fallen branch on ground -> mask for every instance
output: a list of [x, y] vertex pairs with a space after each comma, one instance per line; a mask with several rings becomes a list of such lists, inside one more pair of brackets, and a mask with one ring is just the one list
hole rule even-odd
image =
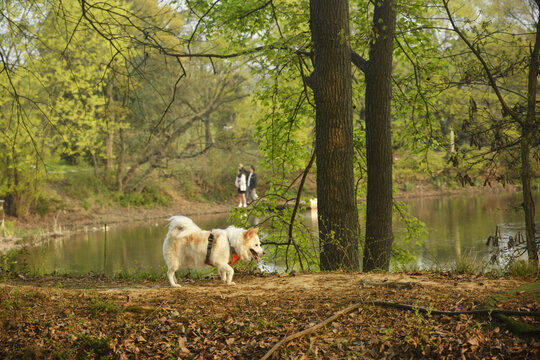
[[417, 311], [421, 313], [435, 315], [445, 315], [452, 316], [465, 314], [466, 315], [485, 315], [498, 314], [514, 316], [527, 316], [540, 317], [540, 312], [531, 312], [497, 309], [483, 309], [460, 311], [445, 311], [429, 309], [410, 305], [383, 301], [375, 301], [371, 302], [363, 302], [357, 303], [335, 313], [323, 321], [304, 330], [288, 336], [284, 338], [274, 345], [260, 360], [266, 360], [283, 344], [292, 340], [303, 336], [313, 332], [321, 328], [340, 317], [349, 313], [364, 305], [368, 305], [370, 304], [379, 306], [392, 307], [405, 310], [413, 311]]
[[343, 315], [345, 315], [353, 311], [363, 305], [365, 303], [357, 303], [345, 309], [339, 311], [334, 314], [323, 321], [315, 325], [304, 330], [286, 337], [274, 345], [261, 359], [262, 360], [268, 359], [283, 343], [290, 341], [296, 338], [301, 337], [314, 331], [322, 327], [338, 318]]

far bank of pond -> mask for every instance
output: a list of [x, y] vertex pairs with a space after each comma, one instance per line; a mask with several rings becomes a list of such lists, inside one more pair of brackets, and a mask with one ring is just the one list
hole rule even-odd
[[[504, 249], [509, 236], [514, 236], [518, 232], [524, 232], [520, 193], [502, 193], [498, 194], [474, 194], [406, 199], [405, 203], [410, 207], [410, 213], [425, 224], [426, 234], [418, 246], [404, 246], [417, 253], [415, 268], [445, 268], [457, 260], [466, 258], [479, 264], [486, 264], [493, 255], [494, 248], [486, 246], [487, 237], [494, 233], [497, 225], [501, 229], [502, 241], [499, 248]], [[56, 272], [77, 275], [91, 273], [111, 275], [123, 272], [145, 271], [149, 269], [159, 271], [163, 268], [162, 245], [167, 229], [166, 217], [151, 222], [132, 224], [102, 230], [76, 234], [72, 236], [47, 240], [38, 246], [28, 247], [20, 259], [32, 273], [45, 274]], [[193, 220], [203, 229], [222, 228], [228, 226], [228, 213], [192, 216]], [[315, 211], [300, 214], [306, 224], [316, 232], [317, 223]], [[394, 230], [398, 244], [403, 225], [396, 221]], [[535, 193], [535, 201], [540, 201], [540, 193]], [[540, 219], [538, 212], [535, 219]]]

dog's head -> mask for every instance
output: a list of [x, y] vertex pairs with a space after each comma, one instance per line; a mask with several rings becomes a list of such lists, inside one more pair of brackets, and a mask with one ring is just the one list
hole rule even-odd
[[243, 253], [239, 254], [243, 260], [249, 260], [253, 258], [258, 261], [260, 261], [260, 257], [264, 254], [258, 234], [258, 228], [251, 228], [243, 233]]

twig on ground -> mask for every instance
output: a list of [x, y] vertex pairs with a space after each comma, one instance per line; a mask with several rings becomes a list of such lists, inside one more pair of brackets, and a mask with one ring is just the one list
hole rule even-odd
[[365, 303], [357, 303], [345, 309], [339, 311], [334, 314], [323, 321], [315, 325], [304, 330], [286, 337], [274, 345], [261, 359], [262, 360], [268, 359], [283, 343], [290, 341], [296, 338], [301, 337], [310, 333], [322, 327], [338, 318], [351, 312], [363, 305]]
[[529, 316], [538, 317], [540, 316], [540, 312], [532, 312], [497, 309], [481, 309], [462, 311], [447, 311], [435, 310], [404, 304], [382, 301], [375, 301], [371, 302], [359, 302], [337, 312], [323, 321], [304, 330], [288, 336], [277, 342], [260, 360], [266, 360], [283, 344], [292, 340], [303, 336], [313, 332], [321, 328], [340, 317], [347, 314], [364, 305], [368, 305], [370, 304], [379, 306], [392, 307], [405, 310], [413, 311], [417, 311], [421, 313], [435, 315], [447, 315], [452, 316], [465, 314], [466, 315], [484, 315], [499, 314], [515, 316]]

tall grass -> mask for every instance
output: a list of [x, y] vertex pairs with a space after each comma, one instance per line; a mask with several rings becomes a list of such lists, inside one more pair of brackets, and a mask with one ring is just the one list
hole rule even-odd
[[485, 270], [485, 265], [479, 262], [475, 255], [467, 254], [456, 259], [456, 260], [451, 271], [452, 272], [459, 274], [471, 275], [483, 273]]
[[517, 261], [512, 261], [508, 264], [506, 273], [510, 276], [522, 278], [529, 278], [540, 279], [540, 268], [538, 265], [530, 263], [524, 260], [515, 260]]

